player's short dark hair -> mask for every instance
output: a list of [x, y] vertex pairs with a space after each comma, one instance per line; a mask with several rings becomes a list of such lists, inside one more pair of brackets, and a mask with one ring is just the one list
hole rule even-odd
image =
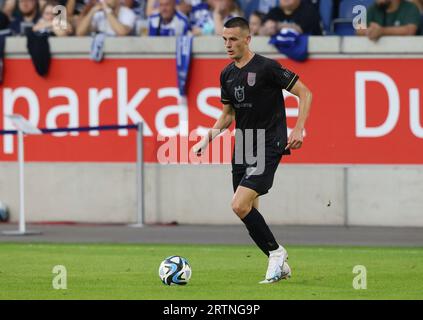
[[235, 17], [230, 19], [224, 24], [225, 29], [226, 28], [234, 28], [239, 27], [243, 30], [250, 31], [248, 22], [245, 18], [241, 17]]

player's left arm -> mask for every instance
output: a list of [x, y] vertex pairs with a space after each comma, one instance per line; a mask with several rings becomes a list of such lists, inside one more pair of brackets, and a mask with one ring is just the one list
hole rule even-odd
[[309, 114], [312, 100], [312, 94], [310, 90], [298, 79], [290, 91], [290, 92], [298, 97], [299, 97], [299, 113], [296, 124], [294, 128], [288, 138], [288, 143], [285, 149], [298, 149], [302, 146], [303, 140], [303, 131], [305, 127], [305, 124]]

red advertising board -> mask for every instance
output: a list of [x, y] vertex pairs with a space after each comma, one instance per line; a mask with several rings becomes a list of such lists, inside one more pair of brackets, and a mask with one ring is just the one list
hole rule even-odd
[[[184, 153], [188, 147], [182, 147], [183, 142], [187, 142], [190, 132], [199, 132], [213, 125], [221, 110], [219, 83], [220, 70], [230, 61], [223, 59], [197, 58], [192, 61], [186, 108], [178, 106], [178, 97], [175, 59], [108, 59], [100, 63], [95, 63], [87, 59], [53, 59], [48, 77], [44, 78], [37, 76], [29, 59], [6, 59], [4, 80], [1, 88], [0, 129], [13, 129], [3, 115], [13, 113], [20, 113], [41, 128], [91, 126], [117, 124], [122, 125], [131, 124], [142, 120], [145, 124], [145, 161], [158, 162], [157, 153], [164, 142], [158, 139], [159, 132], [165, 135], [177, 128], [183, 137], [179, 141], [178, 152]], [[297, 63], [281, 58], [281, 63], [300, 75], [300, 79], [313, 91], [313, 105], [307, 126], [304, 147], [282, 161], [289, 163], [352, 164], [423, 164], [423, 99], [420, 95], [423, 85], [423, 59], [312, 59], [304, 63]], [[122, 130], [109, 132], [50, 135], [26, 137], [26, 160], [31, 161], [101, 161], [114, 162], [135, 160], [135, 132]], [[0, 161], [11, 161], [16, 159], [16, 137], [4, 134], [0, 139]], [[295, 125], [297, 102], [293, 96], [287, 96], [286, 101], [289, 128]], [[190, 140], [188, 146], [194, 145]]]

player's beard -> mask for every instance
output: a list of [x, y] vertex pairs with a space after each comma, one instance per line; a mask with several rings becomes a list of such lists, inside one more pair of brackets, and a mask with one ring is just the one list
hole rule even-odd
[[242, 58], [242, 54], [238, 53], [239, 54], [234, 55], [233, 59], [238, 61], [239, 60]]
[[237, 61], [242, 59], [246, 53], [248, 51], [240, 49], [235, 51], [233, 51], [234, 55], [232, 58], [232, 59], [237, 60]]
[[237, 53], [237, 52], [233, 50], [231, 53], [227, 52], [228, 55], [230, 59], [237, 60], [238, 60], [243, 56], [239, 54], [241, 53]]

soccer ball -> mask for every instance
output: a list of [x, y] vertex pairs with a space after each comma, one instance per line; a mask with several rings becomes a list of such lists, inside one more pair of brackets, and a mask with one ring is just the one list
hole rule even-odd
[[159, 276], [162, 282], [166, 285], [186, 285], [189, 281], [191, 277], [191, 268], [188, 262], [185, 258], [178, 256], [171, 256], [163, 260], [159, 268]]
[[0, 222], [4, 222], [8, 221], [9, 217], [9, 213], [8, 208], [5, 204], [0, 201]]

